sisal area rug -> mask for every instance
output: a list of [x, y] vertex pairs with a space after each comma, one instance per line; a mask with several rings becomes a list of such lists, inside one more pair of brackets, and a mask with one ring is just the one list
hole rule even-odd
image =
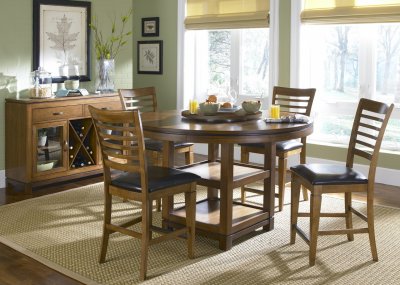
[[[270, 232], [258, 231], [235, 242], [233, 248], [226, 252], [220, 251], [216, 242], [202, 237], [196, 237], [196, 258], [191, 260], [186, 257], [186, 245], [184, 241], [172, 241], [152, 246], [149, 251], [148, 280], [142, 284], [347, 284], [400, 284], [400, 210], [383, 207], [375, 207], [375, 215], [379, 261], [372, 262], [367, 235], [356, 235], [354, 242], [347, 242], [346, 236], [324, 236], [319, 238], [316, 266], [308, 267], [308, 246], [298, 237], [295, 245], [289, 245], [289, 206], [285, 206], [284, 211], [276, 214], [275, 229]], [[97, 263], [100, 246], [103, 204], [102, 183], [97, 184], [3, 206], [0, 207], [0, 241], [25, 254], [30, 256], [51, 267], [86, 284], [102, 284], [117, 285], [138, 283], [139, 253], [139, 240], [115, 234], [110, 240], [106, 263], [102, 264]], [[114, 200], [116, 212], [115, 218], [122, 221], [129, 216], [137, 214], [135, 203]], [[343, 206], [343, 200], [324, 196], [323, 206], [340, 211]], [[343, 219], [321, 220], [322, 227], [341, 228], [344, 224]], [[199, 186], [198, 197], [205, 196], [205, 190]], [[260, 200], [260, 195], [249, 198], [255, 203]], [[361, 210], [365, 210], [365, 205], [359, 202], [356, 206]], [[302, 226], [307, 230], [307, 221], [303, 218]], [[360, 224], [358, 217], [354, 217], [354, 225]], [[160, 222], [160, 216], [157, 212], [153, 217]], [[301, 207], [306, 207], [308, 202], [301, 202]]]

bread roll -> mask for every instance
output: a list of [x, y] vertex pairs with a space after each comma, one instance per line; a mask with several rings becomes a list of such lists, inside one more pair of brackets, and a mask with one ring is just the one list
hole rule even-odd
[[223, 103], [221, 107], [224, 108], [232, 108], [233, 107], [231, 103], [230, 102], [227, 102]]
[[216, 103], [217, 101], [217, 96], [215, 95], [209, 95], [208, 98], [208, 102], [212, 102]]

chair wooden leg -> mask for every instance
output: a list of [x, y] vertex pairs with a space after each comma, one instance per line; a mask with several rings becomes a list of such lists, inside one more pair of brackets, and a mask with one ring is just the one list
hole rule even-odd
[[151, 220], [150, 220], [152, 208], [152, 202], [153, 201], [150, 200], [146, 201], [142, 201], [142, 228], [141, 245], [141, 249], [140, 270], [139, 277], [140, 281], [142, 281], [146, 279], [147, 268], [148, 256], [148, 251], [150, 236], [150, 230]]
[[161, 204], [161, 198], [157, 199], [156, 200], [156, 208], [157, 212], [160, 212], [161, 210], [161, 206], [162, 202]]
[[378, 257], [376, 243], [375, 235], [374, 222], [374, 216], [373, 201], [373, 197], [369, 197], [372, 195], [368, 195], [367, 202], [367, 217], [368, 229], [370, 245], [372, 256], [374, 261], [378, 261]]
[[[248, 164], [249, 162], [249, 152], [248, 152], [246, 147], [241, 147], [241, 163], [243, 163]], [[245, 186], [242, 186], [241, 189], [241, 203], [245, 203], [246, 197], [246, 195]]]
[[298, 218], [299, 199], [300, 193], [300, 187], [301, 185], [297, 182], [295, 174], [292, 174], [291, 185], [291, 219], [290, 238], [290, 244], [294, 244], [296, 239], [296, 229]]
[[[347, 192], [346, 194], [345, 192], [345, 205], [346, 223], [346, 229], [351, 229], [353, 228], [352, 221], [352, 214], [351, 210], [352, 198], [351, 192]], [[354, 234], [352, 233], [348, 233], [350, 234], [347, 234], [348, 241], [353, 241], [354, 239]]]
[[186, 217], [186, 225], [188, 229], [187, 238], [188, 253], [188, 257], [192, 259], [195, 255], [194, 244], [195, 246], [195, 226], [196, 204], [196, 184], [192, 183], [190, 192], [185, 192]]
[[152, 165], [159, 165], [158, 162], [158, 156], [159, 156], [158, 152], [154, 151], [151, 151], [151, 157]]
[[108, 193], [108, 189], [105, 189], [105, 197], [104, 212], [103, 233], [101, 245], [101, 250], [99, 258], [99, 263], [104, 263], [107, 251], [110, 232], [107, 227], [111, 222], [111, 216], [112, 198], [110, 194]]
[[321, 202], [321, 194], [317, 187], [315, 187], [313, 192], [311, 193], [310, 210], [310, 243], [309, 260], [309, 264], [310, 266], [314, 266], [315, 264], [317, 244], [319, 225], [320, 218]]
[[185, 162], [187, 165], [195, 163], [194, 162], [194, 154], [193, 147], [190, 147], [188, 152], [185, 152]]
[[308, 193], [307, 189], [303, 186], [302, 186], [301, 190], [302, 188], [303, 197], [304, 201], [308, 201], [309, 197], [308, 199]]
[[286, 173], [287, 163], [287, 159], [282, 157], [283, 158], [279, 157], [278, 162], [278, 195], [279, 207], [279, 211], [282, 211], [283, 209], [284, 200], [285, 194], [285, 185]]
[[[305, 164], [306, 162], [306, 144], [304, 140], [303, 144], [303, 148], [300, 154], [300, 164]], [[308, 201], [308, 192], [306, 188], [302, 185], [302, 187], [303, 197], [304, 201]]]

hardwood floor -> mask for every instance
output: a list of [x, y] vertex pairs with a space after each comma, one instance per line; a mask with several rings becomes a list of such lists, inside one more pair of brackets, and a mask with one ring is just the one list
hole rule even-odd
[[[60, 284], [73, 285], [82, 284], [28, 257], [0, 243], [0, 285], [12, 285], [47, 284], [56, 285]], [[15, 192], [10, 189], [0, 188], [0, 205], [8, 204], [23, 200], [41, 196], [95, 183], [102, 181], [103, 177], [101, 175], [85, 179], [71, 181], [43, 187], [34, 190], [32, 195], [26, 195], [21, 192]], [[376, 184], [375, 193], [375, 204], [400, 208], [400, 187], [391, 186], [380, 184]], [[356, 195], [353, 200], [365, 201], [365, 195]], [[204, 156], [195, 155], [195, 160], [204, 159]], [[290, 174], [287, 178], [290, 179]]]

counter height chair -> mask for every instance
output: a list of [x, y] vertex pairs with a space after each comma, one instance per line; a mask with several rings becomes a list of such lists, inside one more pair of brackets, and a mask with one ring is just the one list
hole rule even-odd
[[[367, 99], [361, 99], [355, 116], [348, 149], [346, 165], [326, 164], [301, 164], [291, 168], [292, 175], [291, 182], [291, 244], [295, 244], [296, 232], [309, 244], [309, 266], [315, 265], [317, 242], [318, 235], [329, 235], [346, 234], [349, 241], [354, 241], [354, 234], [368, 233], [373, 260], [378, 261], [374, 227], [374, 211], [373, 207], [375, 175], [379, 152], [385, 130], [394, 105], [389, 105]], [[344, 204], [344, 213], [321, 213], [321, 198], [324, 193], [344, 193], [345, 197]], [[319, 231], [320, 217], [344, 217], [346, 222], [346, 229]], [[367, 211], [366, 215], [358, 211], [352, 207], [352, 192], [367, 192]], [[299, 213], [299, 195], [301, 184], [311, 192], [310, 207], [310, 213]], [[369, 169], [367, 177], [353, 168], [355, 156], [369, 161]], [[297, 225], [298, 217], [310, 217], [310, 232], [308, 237]], [[368, 223], [365, 228], [353, 228], [352, 221], [352, 212]]]
[[[272, 104], [279, 104], [281, 112], [293, 113], [310, 116], [312, 106], [316, 90], [313, 88], [305, 89], [281, 87], [275, 86], [273, 89], [272, 100]], [[277, 195], [279, 203], [279, 211], [282, 211], [284, 200], [287, 165], [287, 160], [289, 156], [300, 154], [300, 163], [306, 163], [306, 136], [299, 141], [295, 140], [284, 141], [276, 143], [276, 155], [278, 158], [278, 191]], [[260, 143], [256, 144], [240, 144], [241, 148], [241, 163], [249, 163], [249, 157], [250, 153], [264, 154], [265, 149], [263, 144]], [[264, 191], [245, 186], [244, 186], [241, 189], [241, 202], [245, 204], [246, 192], [250, 192], [262, 195]], [[303, 192], [305, 200], [308, 200], [307, 192], [305, 189]]]
[[[154, 112], [158, 109], [157, 105], [157, 101], [156, 92], [154, 87], [143, 87], [145, 88], [127, 89], [118, 89], [122, 105], [125, 111], [126, 110], [138, 109], [142, 112]], [[153, 164], [157, 165], [161, 165], [162, 161], [163, 142], [161, 141], [150, 139], [145, 139], [146, 150], [152, 152], [152, 158]], [[174, 148], [177, 153], [184, 153], [185, 157], [185, 164], [192, 164], [194, 160], [193, 143], [181, 142], [177, 142], [174, 144]]]
[[[201, 178], [197, 175], [192, 173], [159, 166], [147, 166], [142, 126], [139, 110], [123, 111], [102, 110], [89, 106], [101, 151], [104, 171], [104, 185], [105, 203], [103, 233], [100, 257], [100, 263], [105, 262], [109, 238], [110, 234], [118, 232], [141, 240], [140, 269], [140, 280], [146, 279], [148, 252], [149, 246], [169, 239], [186, 237], [189, 259], [194, 257], [196, 193], [196, 181]], [[152, 200], [166, 198], [184, 192], [186, 208], [186, 227], [173, 231], [162, 229], [152, 224]], [[112, 223], [112, 196], [117, 196], [123, 199], [141, 201], [141, 214], [122, 224]], [[141, 222], [141, 230], [137, 231], [129, 227]], [[151, 237], [153, 232], [160, 234], [156, 238]]]
[[[145, 88], [127, 89], [120, 89], [118, 90], [121, 102], [124, 110], [129, 110], [138, 109], [142, 112], [153, 112], [157, 111], [157, 102], [156, 91], [154, 87], [143, 87]], [[163, 142], [161, 141], [150, 139], [145, 139], [145, 145], [146, 151], [150, 152], [152, 159], [153, 165], [162, 165]], [[194, 158], [193, 143], [181, 142], [174, 143], [174, 148], [176, 153], [183, 153], [185, 156], [185, 164], [191, 164], [194, 162]], [[157, 200], [157, 209], [160, 210], [161, 208], [161, 204], [159, 200]]]

